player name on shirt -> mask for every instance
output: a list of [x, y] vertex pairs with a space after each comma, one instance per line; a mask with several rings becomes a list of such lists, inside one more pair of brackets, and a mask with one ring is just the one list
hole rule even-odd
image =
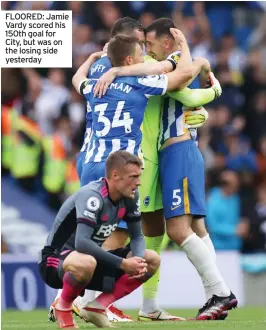
[[133, 88], [128, 85], [126, 85], [122, 83], [118, 84], [120, 83], [112, 83], [109, 87], [109, 89], [114, 89], [119, 90], [128, 94], [132, 89]]

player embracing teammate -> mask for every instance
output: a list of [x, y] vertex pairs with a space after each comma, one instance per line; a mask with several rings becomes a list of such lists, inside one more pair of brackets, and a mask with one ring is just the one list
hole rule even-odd
[[[186, 88], [198, 74], [209, 78], [209, 62], [199, 57], [192, 62], [186, 41], [182, 33], [175, 29], [171, 20], [163, 19], [155, 21], [146, 31], [146, 45], [148, 53], [161, 62], [143, 64], [142, 43], [144, 35], [140, 25], [130, 18], [123, 18], [116, 25], [117, 31], [124, 34], [115, 36], [109, 43], [107, 55], [94, 62], [95, 58], [103, 54], [96, 54], [83, 64], [73, 79], [74, 86], [85, 96], [88, 106], [85, 143], [79, 157], [78, 167], [82, 186], [105, 175], [105, 167], [107, 156], [121, 149], [141, 157], [143, 150], [144, 158], [143, 184], [139, 189], [144, 233], [146, 237], [146, 246], [159, 253], [164, 231], [164, 217], [166, 221], [167, 233], [186, 253], [200, 275], [205, 289], [207, 302], [199, 312], [197, 319], [217, 319], [227, 317], [225, 311], [237, 305], [237, 301], [224, 282], [215, 263], [215, 252], [211, 241], [206, 231], [203, 218], [205, 214], [204, 183], [204, 166], [202, 157], [193, 140], [196, 136], [195, 128], [203, 124], [207, 114], [201, 107], [198, 111], [188, 111], [183, 109], [183, 105], [193, 107], [204, 105], [220, 95], [221, 89], [219, 83], [211, 73], [210, 78], [210, 89], [194, 89], [198, 84], [190, 85], [192, 89]], [[180, 318], [170, 315], [159, 308], [156, 299], [159, 272], [144, 284], [144, 299], [139, 315], [140, 320], [180, 320]], [[119, 248], [125, 245], [127, 236], [124, 219], [120, 216], [121, 229], [114, 232], [106, 243], [107, 248]], [[113, 69], [101, 85], [97, 79], [112, 66], [117, 68]], [[161, 95], [178, 88], [163, 99]], [[125, 77], [112, 80], [117, 74]], [[140, 130], [143, 121], [143, 138]], [[101, 98], [93, 95], [99, 91]], [[154, 76], [142, 76], [140, 75], [159, 74]], [[159, 153], [157, 148], [159, 142]]]

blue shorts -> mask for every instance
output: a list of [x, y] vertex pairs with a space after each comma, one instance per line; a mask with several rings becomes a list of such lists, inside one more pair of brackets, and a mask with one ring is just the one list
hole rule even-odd
[[99, 163], [93, 162], [89, 162], [87, 163], [83, 163], [82, 169], [81, 180], [80, 178], [81, 184], [81, 186], [85, 186], [86, 185], [90, 182], [92, 181], [99, 180], [100, 178], [105, 176], [105, 162], [97, 162]]
[[169, 146], [159, 152], [159, 173], [162, 190], [164, 215], [166, 220], [170, 218], [186, 214], [190, 214], [197, 217], [203, 217], [206, 215], [205, 194], [205, 177], [204, 160], [198, 148], [192, 140], [188, 140], [182, 142], [176, 143]]
[[79, 181], [81, 181], [82, 171], [83, 170], [83, 166], [85, 158], [86, 152], [79, 152], [79, 153], [77, 157], [76, 164], [76, 168], [79, 179]]
[[[97, 180], [105, 176], [105, 162], [89, 162], [85, 164], [83, 164], [81, 177], [80, 182], [81, 180], [81, 186], [83, 186], [89, 183], [89, 182]], [[126, 222], [122, 219], [118, 224], [117, 228], [124, 229], [128, 229]]]

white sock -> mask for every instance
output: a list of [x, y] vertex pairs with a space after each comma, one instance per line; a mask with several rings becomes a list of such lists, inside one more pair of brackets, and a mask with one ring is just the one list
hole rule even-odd
[[82, 297], [80, 297], [80, 302], [82, 306], [86, 306], [87, 305], [94, 300], [96, 295], [96, 291], [89, 290], [85, 290], [84, 296]]
[[[210, 237], [208, 233], [207, 235], [202, 238], [201, 238], [211, 253], [212, 256], [214, 261], [216, 262], [216, 254], [214, 246]], [[212, 293], [209, 287], [210, 286], [204, 286], [205, 295], [206, 299], [206, 303], [212, 296]]]
[[202, 280], [204, 287], [208, 287], [208, 289], [212, 295], [214, 294], [220, 296], [225, 297], [230, 295], [230, 290], [226, 285], [214, 261], [211, 253], [207, 247], [201, 239], [194, 233], [187, 237], [185, 241], [181, 245], [181, 249], [185, 251], [189, 260], [190, 260], [197, 270]]
[[148, 314], [152, 313], [159, 310], [158, 302], [157, 301], [156, 297], [152, 298], [143, 298], [143, 303], [141, 307], [141, 311]]
[[100, 291], [96, 291], [95, 294], [95, 299], [103, 292]]
[[57, 292], [57, 294], [55, 298], [55, 300], [59, 298], [61, 296], [62, 290], [63, 289], [59, 289]]
[[201, 238], [205, 244], [208, 248], [212, 255], [214, 261], [216, 262], [216, 252], [212, 241], [208, 233], [207, 235], [202, 238]]
[[93, 301], [89, 303], [89, 307], [98, 309], [102, 309], [105, 310], [106, 308], [99, 303], [98, 302], [97, 300], [93, 300]]

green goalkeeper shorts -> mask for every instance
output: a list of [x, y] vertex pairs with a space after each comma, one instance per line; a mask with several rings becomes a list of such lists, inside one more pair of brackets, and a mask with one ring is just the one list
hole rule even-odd
[[162, 195], [161, 188], [159, 180], [159, 170], [158, 165], [148, 160], [144, 156], [144, 169], [141, 176], [141, 185], [138, 189], [140, 197], [140, 208], [141, 212], [153, 212], [163, 208], [162, 203]]

